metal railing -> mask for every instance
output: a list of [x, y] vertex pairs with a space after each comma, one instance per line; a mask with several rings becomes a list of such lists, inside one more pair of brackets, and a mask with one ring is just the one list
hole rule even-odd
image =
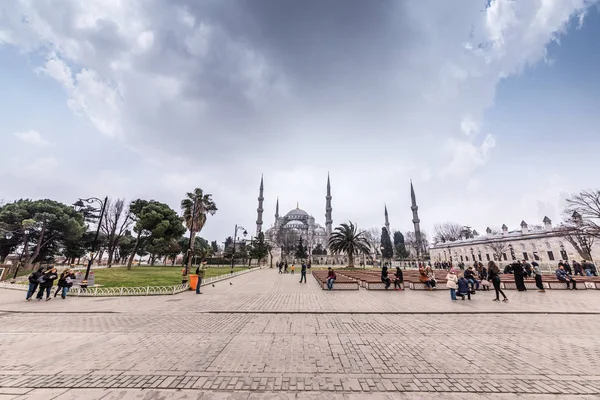
[[[78, 297], [104, 297], [127, 296], [140, 296], [163, 295], [174, 295], [189, 290], [189, 282], [184, 284], [168, 286], [155, 286], [133, 287], [90, 287], [83, 289], [78, 286], [71, 287], [67, 295]], [[251, 272], [262, 268], [256, 267], [250, 269], [239, 271], [232, 273], [203, 279], [201, 286], [212, 284], [216, 282], [225, 280]], [[4, 282], [0, 282], [0, 288], [26, 291], [29, 285], [21, 284], [12, 284]]]

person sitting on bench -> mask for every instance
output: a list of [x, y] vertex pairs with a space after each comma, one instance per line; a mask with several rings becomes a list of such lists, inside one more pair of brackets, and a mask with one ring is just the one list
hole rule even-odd
[[384, 284], [385, 282], [385, 288], [386, 290], [390, 288], [391, 282], [390, 278], [388, 276], [388, 268], [385, 264], [382, 269], [381, 276], [381, 280]]
[[[571, 290], [576, 289], [576, 282], [574, 278], [569, 275], [565, 269], [564, 265], [560, 264], [559, 263], [559, 268], [557, 269], [555, 273], [558, 280], [567, 284], [567, 289]], [[571, 289], [570, 285], [572, 282], [573, 286], [572, 289]]]
[[394, 276], [394, 289], [397, 290], [403, 290], [402, 286], [403, 282], [403, 273], [400, 267], [396, 267], [396, 272]]
[[470, 266], [464, 273], [464, 277], [470, 285], [472, 291], [479, 290], [480, 283], [479, 282], [475, 276], [475, 273], [472, 266]]
[[333, 289], [333, 285], [336, 279], [336, 275], [332, 268], [330, 266], [328, 269], [327, 284], [328, 291]]

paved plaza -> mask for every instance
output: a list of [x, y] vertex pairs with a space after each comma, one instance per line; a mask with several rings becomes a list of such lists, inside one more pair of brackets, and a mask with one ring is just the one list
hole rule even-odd
[[204, 288], [202, 296], [189, 292], [181, 295], [125, 298], [58, 298], [48, 302], [24, 302], [24, 292], [0, 289], [0, 399], [360, 399], [364, 398], [403, 399], [447, 398], [452, 399], [542, 399], [597, 398], [600, 391], [600, 293], [592, 291], [507, 292], [510, 303], [492, 303], [493, 293], [480, 292], [470, 301], [450, 302], [447, 291], [323, 291], [310, 275], [307, 284], [298, 284], [299, 275], [279, 275], [275, 269], [263, 269]]

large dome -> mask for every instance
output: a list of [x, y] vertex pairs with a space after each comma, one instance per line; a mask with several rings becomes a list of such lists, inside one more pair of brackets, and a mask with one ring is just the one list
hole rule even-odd
[[294, 217], [298, 219], [302, 219], [306, 217], [309, 217], [309, 214], [305, 211], [301, 209], [297, 208], [288, 212], [285, 217]]

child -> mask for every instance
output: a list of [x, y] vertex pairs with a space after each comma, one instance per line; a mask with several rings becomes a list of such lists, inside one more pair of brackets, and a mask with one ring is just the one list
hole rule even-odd
[[471, 291], [469, 287], [469, 282], [465, 279], [463, 275], [461, 274], [458, 279], [458, 290], [457, 295], [461, 297], [463, 301], [465, 299], [465, 295], [467, 296], [470, 301], [471, 299]]
[[291, 270], [291, 274], [294, 274], [295, 268], [295, 267], [292, 263]]
[[[456, 272], [454, 268], [451, 268], [449, 272], [446, 277], [447, 281], [446, 287], [450, 289], [451, 300], [455, 301], [456, 300], [457, 300], [456, 294], [456, 290], [458, 286], [458, 277], [456, 276]], [[464, 301], [464, 296], [463, 299]]]

